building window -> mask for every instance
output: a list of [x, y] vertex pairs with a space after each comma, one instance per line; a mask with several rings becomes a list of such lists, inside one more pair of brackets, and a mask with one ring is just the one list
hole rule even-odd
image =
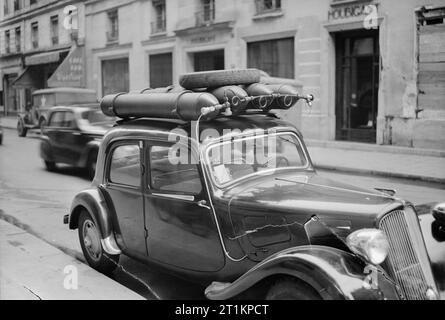
[[30, 6], [35, 5], [37, 2], [37, 0], [30, 0]]
[[170, 86], [173, 82], [172, 69], [172, 53], [166, 53], [162, 54], [149, 55], [150, 87], [154, 88]]
[[21, 10], [23, 6], [23, 0], [14, 0], [14, 12], [17, 11]]
[[16, 52], [20, 52], [21, 50], [21, 28], [19, 27], [18, 26], [15, 30], [15, 44]]
[[4, 0], [4, 15], [10, 14], [9, 13], [9, 1], [11, 0]]
[[119, 30], [118, 19], [118, 13], [117, 9], [112, 11], [108, 12], [108, 22], [107, 41], [110, 42], [114, 42], [118, 41]]
[[256, 8], [256, 14], [264, 14], [279, 11], [281, 11], [281, 0], [255, 0]]
[[199, 26], [207, 25], [213, 23], [215, 19], [215, 0], [201, 0], [201, 6], [200, 10], [196, 14], [196, 25]]
[[57, 45], [59, 42], [59, 21], [58, 16], [52, 16], [50, 19], [50, 24], [51, 30], [50, 28], [51, 39], [52, 45]]
[[35, 49], [39, 47], [39, 43], [38, 39], [39, 35], [39, 31], [38, 22], [33, 22], [31, 25], [31, 36], [32, 48], [34, 48]]
[[128, 58], [119, 58], [121, 59], [103, 60], [102, 63], [102, 94], [105, 95], [122, 92], [129, 92], [129, 62]]
[[166, 31], [166, 9], [165, 0], [158, 0], [152, 2], [153, 6], [154, 16], [153, 21], [151, 26], [151, 30], [152, 34], [160, 33]]
[[10, 35], [10, 31], [8, 30], [6, 31], [5, 32], [5, 50], [6, 54], [9, 54], [10, 52], [10, 42], [11, 38]]
[[288, 78], [294, 78], [294, 38], [288, 38], [284, 39], [280, 39], [248, 43], [248, 64], [249, 68], [256, 68], [267, 72], [270, 76]]

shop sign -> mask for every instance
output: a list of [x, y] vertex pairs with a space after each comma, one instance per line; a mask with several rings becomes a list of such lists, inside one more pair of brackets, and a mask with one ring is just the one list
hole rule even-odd
[[[372, 10], [371, 5], [367, 2], [363, 3], [354, 3], [346, 5], [338, 5], [333, 3], [332, 7], [328, 13], [328, 20], [331, 21], [365, 16], [369, 15]], [[372, 6], [375, 7], [377, 6], [374, 3]]]
[[70, 52], [62, 63], [54, 73], [48, 80], [48, 87], [85, 87], [84, 54], [84, 47], [79, 47], [75, 46]]
[[191, 38], [190, 41], [191, 44], [197, 44], [210, 43], [215, 42], [216, 36], [214, 35], [210, 35], [206, 36], [200, 36]]

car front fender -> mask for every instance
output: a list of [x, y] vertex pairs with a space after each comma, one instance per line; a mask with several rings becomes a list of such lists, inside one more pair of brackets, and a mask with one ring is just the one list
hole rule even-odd
[[302, 246], [284, 250], [268, 258], [251, 269], [234, 282], [230, 284], [213, 283], [205, 290], [206, 297], [213, 300], [223, 300], [232, 298], [242, 293], [261, 281], [272, 277], [283, 276], [294, 277], [308, 284], [318, 292], [322, 299], [331, 300], [367, 300], [398, 299], [394, 286], [381, 268], [377, 269], [375, 281], [371, 281], [370, 272], [366, 272], [366, 265], [354, 255], [334, 248], [319, 246]]

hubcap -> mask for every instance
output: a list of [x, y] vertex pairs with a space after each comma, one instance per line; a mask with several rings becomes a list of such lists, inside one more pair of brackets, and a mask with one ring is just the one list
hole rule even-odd
[[89, 255], [92, 259], [96, 261], [99, 260], [102, 252], [100, 240], [98, 232], [96, 227], [92, 221], [88, 220], [87, 219], [84, 223], [83, 228], [83, 241], [86, 249]]

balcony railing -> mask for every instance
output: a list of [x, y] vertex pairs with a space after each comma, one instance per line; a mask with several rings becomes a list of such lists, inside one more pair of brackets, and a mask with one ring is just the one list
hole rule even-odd
[[165, 18], [163, 19], [158, 19], [156, 20], [157, 21], [151, 22], [151, 34], [155, 34], [162, 33], [166, 32], [166, 20]]
[[196, 25], [197, 26], [203, 26], [213, 24], [215, 21], [215, 10], [213, 7], [209, 6], [204, 6], [203, 10], [195, 13]]
[[259, 15], [271, 13], [281, 12], [281, 0], [255, 0], [256, 10], [256, 15]]
[[117, 42], [118, 40], [118, 32], [116, 31], [110, 31], [106, 32], [106, 34], [107, 42], [111, 43], [113, 42]]

